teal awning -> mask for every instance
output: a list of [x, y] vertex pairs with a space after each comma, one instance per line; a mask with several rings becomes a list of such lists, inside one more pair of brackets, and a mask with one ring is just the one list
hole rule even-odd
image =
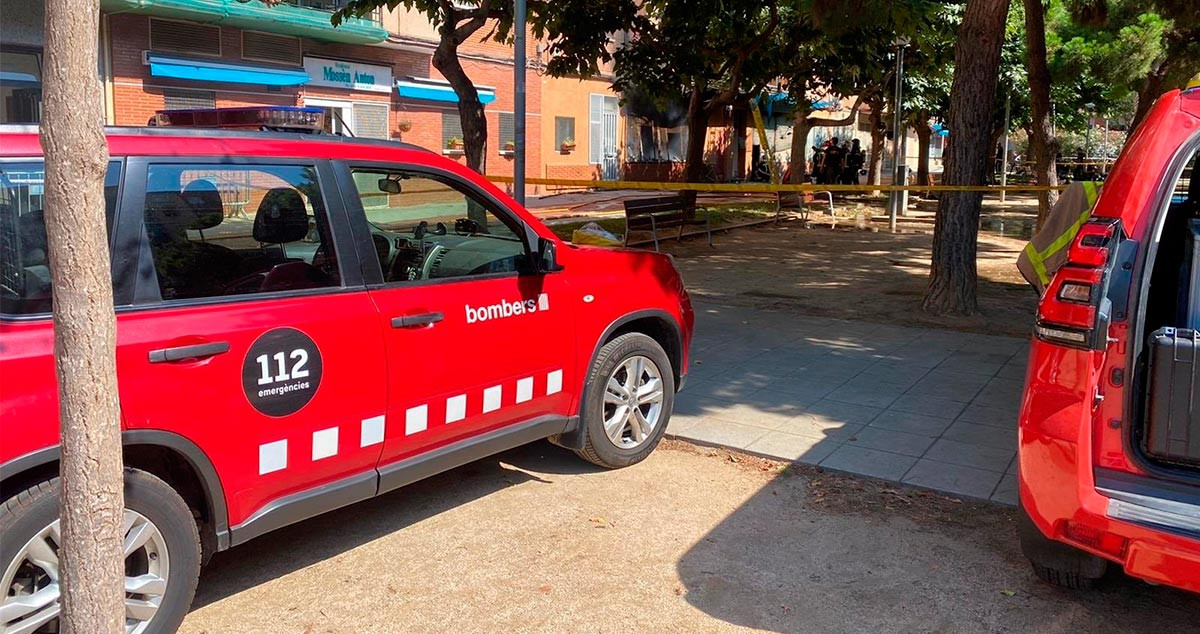
[[[285, 3], [269, 6], [257, 0], [101, 0], [101, 10], [107, 13], [131, 13], [220, 25], [297, 36], [320, 41], [356, 44], [371, 44], [386, 41], [388, 33], [379, 21], [367, 18], [348, 18], [335, 28], [331, 23], [332, 11], [299, 6], [304, 3]], [[318, 4], [336, 6], [332, 1]]]
[[304, 70], [253, 66], [166, 56], [155, 54], [147, 54], [152, 76], [199, 81], [252, 84], [270, 86], [294, 86], [306, 83], [311, 79]]
[[[428, 101], [455, 103], [459, 101], [458, 96], [448, 82], [432, 79], [410, 77], [396, 81], [396, 86], [399, 96], [407, 98]], [[496, 97], [494, 88], [486, 87], [476, 87], [478, 97], [481, 103], [485, 105], [495, 101]]]

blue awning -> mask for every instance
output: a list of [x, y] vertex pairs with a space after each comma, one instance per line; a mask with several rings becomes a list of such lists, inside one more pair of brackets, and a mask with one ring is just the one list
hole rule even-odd
[[294, 86], [306, 83], [311, 79], [305, 71], [298, 69], [271, 68], [192, 59], [171, 57], [154, 54], [147, 54], [152, 76], [199, 81], [253, 84], [271, 86]]
[[[411, 99], [455, 103], [459, 101], [458, 97], [448, 82], [432, 79], [412, 77], [395, 81], [399, 96]], [[495, 101], [496, 97], [494, 88], [486, 87], [476, 87], [477, 94], [481, 103], [485, 105]]]
[[0, 71], [0, 84], [12, 86], [39, 86], [40, 82], [37, 76], [26, 73], [14, 71]]

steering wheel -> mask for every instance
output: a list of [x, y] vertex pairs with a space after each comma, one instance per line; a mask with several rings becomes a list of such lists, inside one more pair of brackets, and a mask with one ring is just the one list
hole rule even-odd
[[438, 261], [440, 254], [447, 249], [441, 244], [436, 244], [431, 248], [422, 265], [421, 273], [419, 279], [430, 279], [435, 263]]

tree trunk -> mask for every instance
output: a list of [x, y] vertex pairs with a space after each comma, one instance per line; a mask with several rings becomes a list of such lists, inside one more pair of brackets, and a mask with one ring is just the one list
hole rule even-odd
[[1150, 72], [1143, 81], [1137, 92], [1137, 103], [1134, 115], [1129, 128], [1130, 133], [1136, 130], [1154, 104], [1164, 91], [1164, 82], [1171, 69], [1172, 59], [1168, 59]]
[[45, 52], [41, 141], [45, 156], [45, 221], [52, 283], [56, 373], [58, 385], [61, 444], [61, 537], [59, 579], [61, 586], [61, 628], [64, 633], [121, 633], [125, 632], [123, 533], [123, 473], [115, 357], [115, 325], [105, 213], [104, 180], [108, 157], [105, 137], [103, 95], [97, 76], [99, 0], [47, 0], [45, 4]]
[[[486, 173], [487, 126], [482, 103], [472, 81], [463, 68], [457, 55], [456, 45], [444, 35], [432, 57], [432, 64], [443, 75], [454, 90], [458, 98], [458, 109], [463, 137], [464, 153], [468, 167], [482, 174]], [[468, 204], [467, 215], [486, 231], [489, 223], [488, 212], [478, 204]]]
[[[868, 172], [868, 183], [872, 185], [880, 185], [883, 171], [883, 154], [885, 139], [885, 131], [882, 112], [883, 102], [878, 99], [870, 102], [871, 112], [870, 116], [871, 132], [871, 143]], [[880, 190], [873, 190], [870, 195], [875, 196], [880, 195]]]
[[[1034, 172], [1037, 186], [1057, 186], [1056, 158], [1058, 150], [1058, 143], [1053, 134], [1050, 93], [1051, 79], [1048, 67], [1045, 33], [1045, 8], [1041, 0], [1024, 0], [1026, 29], [1026, 60], [1031, 103], [1030, 148], [1034, 156]], [[1050, 209], [1057, 200], [1057, 191], [1043, 191], [1038, 193], [1039, 204], [1036, 227], [1041, 227]]]
[[687, 116], [688, 146], [685, 157], [684, 176], [684, 182], [699, 182], [703, 179], [704, 171], [704, 154], [706, 147], [708, 123], [708, 115], [704, 102], [704, 86], [699, 83], [693, 86], [689, 100]]
[[[929, 185], [930, 171], [929, 173], [930, 153], [930, 144], [932, 136], [932, 130], [929, 125], [928, 121], [929, 117], [922, 113], [922, 115], [915, 125], [915, 129], [919, 146], [918, 151], [917, 184], [922, 186]], [[927, 192], [923, 197], [930, 197], [930, 192]]]
[[[968, 0], [955, 47], [955, 69], [950, 98], [949, 121], [951, 150], [944, 171], [945, 185], [981, 185], [991, 163], [993, 147], [988, 146], [1008, 4], [1009, 0]], [[978, 309], [976, 264], [978, 224], [982, 192], [946, 192], [940, 199], [935, 227], [929, 283], [922, 309], [935, 314], [974, 314]]]
[[[693, 86], [689, 101], [687, 117], [688, 143], [683, 174], [683, 182], [694, 183], [701, 182], [704, 178], [704, 153], [707, 145], [708, 113], [704, 103], [704, 85], [699, 83]], [[685, 190], [681, 192], [684, 200], [686, 217], [694, 219], [697, 190]]]
[[793, 130], [791, 145], [791, 162], [790, 183], [798, 184], [807, 182], [807, 162], [808, 154], [807, 139], [813, 126], [809, 118], [812, 110], [808, 108], [802, 108], [798, 106], [794, 113]]

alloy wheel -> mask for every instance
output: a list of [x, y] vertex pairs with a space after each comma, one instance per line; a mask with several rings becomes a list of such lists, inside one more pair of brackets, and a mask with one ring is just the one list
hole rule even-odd
[[604, 429], [609, 439], [620, 449], [631, 449], [637, 447], [651, 437], [661, 421], [664, 395], [663, 391], [664, 385], [661, 371], [655, 362], [646, 356], [636, 355], [626, 359], [612, 372], [605, 386], [604, 399]]
[[[21, 548], [0, 577], [0, 587], [6, 592], [0, 604], [0, 625], [4, 634], [58, 633], [58, 618], [60, 611], [59, 551], [61, 543], [60, 521], [56, 520], [33, 537]], [[125, 567], [125, 586], [126, 634], [141, 634], [147, 630], [166, 593], [170, 561], [163, 535], [153, 523], [140, 513], [126, 509], [123, 524]]]

